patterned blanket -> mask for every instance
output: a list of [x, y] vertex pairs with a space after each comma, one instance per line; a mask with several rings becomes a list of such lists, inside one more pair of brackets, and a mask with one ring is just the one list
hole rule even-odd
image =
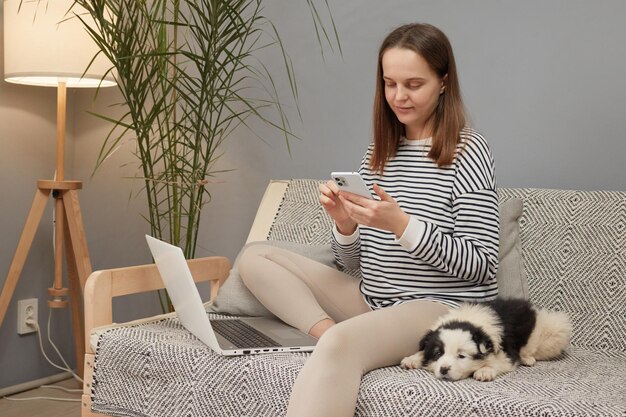
[[[108, 331], [100, 337], [96, 357], [92, 410], [117, 416], [201, 416], [230, 417], [237, 416], [284, 416], [293, 383], [309, 354], [302, 353], [225, 357], [217, 355], [183, 328], [175, 317], [156, 322]], [[615, 416], [623, 417], [626, 410], [626, 353], [608, 354], [571, 347], [563, 357], [555, 361], [539, 362], [533, 367], [522, 367], [491, 382], [479, 382], [469, 379], [456, 382], [440, 381], [424, 370], [404, 370], [398, 367], [382, 368], [366, 374], [362, 380], [356, 416]]]

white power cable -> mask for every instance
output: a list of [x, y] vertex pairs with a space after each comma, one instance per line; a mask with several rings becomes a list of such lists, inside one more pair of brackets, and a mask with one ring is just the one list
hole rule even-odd
[[[49, 312], [47, 326], [47, 334], [48, 340], [51, 345], [54, 349], [59, 357], [60, 357], [62, 361], [65, 366], [65, 370], [71, 373], [75, 379], [81, 383], [83, 383], [83, 380], [77, 374], [73, 372], [71, 368], [65, 360], [57, 347], [52, 340], [50, 334], [50, 328], [52, 309], [50, 309]], [[43, 353], [43, 346], [42, 351]]]
[[[65, 360], [57, 347], [52, 340], [50, 336], [51, 310], [49, 312], [47, 326], [48, 340], [62, 361], [65, 367], [59, 365], [53, 362], [47, 355], [43, 347], [40, 327], [36, 321], [32, 319], [28, 319], [25, 323], [35, 328], [41, 352], [47, 361], [54, 367], [60, 370], [66, 371], [72, 374], [73, 377], [81, 383], [83, 383], [83, 381], [70, 367]], [[69, 402], [80, 402], [81, 399], [49, 397], [44, 396], [17, 398], [4, 396], [3, 399], [15, 401], [47, 400]], [[68, 389], [63, 387], [46, 385], [43, 385], [39, 388], [45, 388], [58, 389], [70, 393], [82, 393], [82, 390], [78, 389]]]
[[42, 385], [40, 388], [56, 389], [59, 390], [69, 393], [81, 393], [84, 391], [81, 389], [69, 389], [61, 386], [51, 385]]
[[[61, 354], [57, 347], [51, 339], [50, 332], [51, 315], [52, 309], [49, 309], [49, 312], [47, 326], [47, 337], [50, 344], [54, 349], [66, 367], [62, 367], [52, 362], [48, 357], [44, 351], [42, 344], [39, 325], [36, 322], [27, 320], [27, 323], [35, 327], [39, 338], [40, 347], [43, 354], [50, 364], [58, 369], [70, 372], [75, 379], [82, 383], [84, 381], [75, 373], [74, 373]], [[53, 234], [52, 238], [53, 256], [56, 257], [56, 208], [56, 204], [53, 204], [52, 221], [53, 226], [52, 228]], [[57, 172], [55, 169], [54, 174], [55, 181], [57, 177]]]
[[47, 355], [43, 347], [41, 335], [41, 330], [38, 324], [34, 321], [28, 320], [27, 324], [34, 326], [36, 330], [41, 351], [46, 360], [54, 367], [60, 370], [66, 371], [71, 373], [75, 379], [79, 380], [79, 382], [83, 382], [81, 378], [72, 371], [69, 367], [61, 355], [62, 360], [66, 366], [65, 367], [58, 365], [51, 360]]
[[47, 397], [40, 397], [42, 396], [34, 397], [26, 397], [20, 398], [8, 397], [2, 397], [2, 399], [5, 399], [11, 401], [22, 401], [43, 400], [59, 401], [66, 402], [79, 402], [82, 400], [80, 399], [67, 398]]

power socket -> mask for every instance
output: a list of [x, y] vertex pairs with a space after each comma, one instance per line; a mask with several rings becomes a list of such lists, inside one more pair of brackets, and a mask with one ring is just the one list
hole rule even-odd
[[27, 324], [26, 321], [30, 319], [37, 323], [38, 323], [38, 298], [31, 298], [31, 299], [18, 300], [17, 330], [18, 334], [22, 335], [25, 334], [32, 333], [36, 331], [36, 326]]

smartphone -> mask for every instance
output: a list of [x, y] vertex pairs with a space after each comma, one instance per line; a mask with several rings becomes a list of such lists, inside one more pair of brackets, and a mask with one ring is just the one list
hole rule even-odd
[[332, 172], [331, 177], [340, 190], [360, 195], [368, 198], [373, 199], [373, 198], [369, 189], [361, 176], [358, 172]]

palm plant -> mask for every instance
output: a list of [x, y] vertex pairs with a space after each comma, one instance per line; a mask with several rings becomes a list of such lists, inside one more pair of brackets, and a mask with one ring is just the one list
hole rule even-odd
[[[182, 247], [187, 258], [194, 258], [202, 209], [212, 197], [207, 187], [209, 179], [219, 173], [215, 168], [221, 143], [237, 128], [256, 117], [280, 131], [288, 146], [293, 134], [271, 73], [261, 59], [259, 52], [268, 48], [278, 48], [289, 82], [291, 96], [297, 107], [297, 88], [292, 65], [274, 25], [263, 15], [262, 0], [74, 0], [95, 20], [95, 27], [86, 27], [98, 47], [112, 62], [125, 110], [120, 118], [96, 115], [114, 124], [103, 144], [96, 165], [96, 169], [128, 139], [136, 140], [136, 156], [139, 163], [137, 179], [141, 179], [147, 200], [148, 210], [145, 216], [150, 225], [152, 235]], [[313, 0], [307, 0], [322, 53], [325, 47], [340, 47], [328, 3], [324, 0], [328, 17], [323, 19]]]

